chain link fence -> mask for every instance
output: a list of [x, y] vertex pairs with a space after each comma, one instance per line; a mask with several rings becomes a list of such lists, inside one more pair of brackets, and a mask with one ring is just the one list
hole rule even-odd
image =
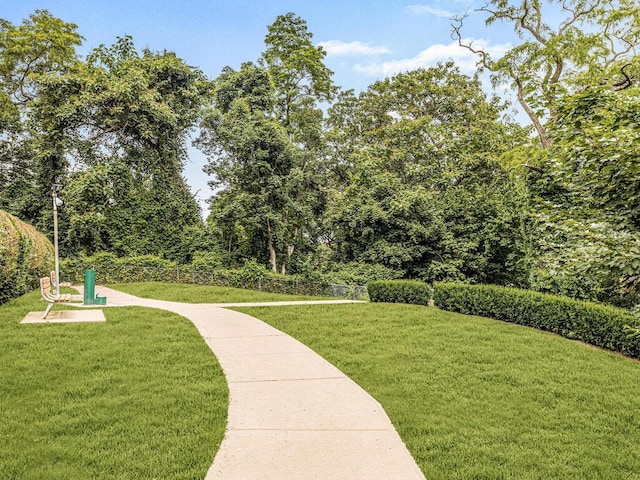
[[[180, 268], [148, 267], [120, 265], [115, 265], [111, 267], [96, 267], [96, 282], [104, 284], [114, 283], [159, 282], [220, 286], [296, 295], [337, 297], [360, 300], [364, 300], [368, 298], [366, 286], [344, 285], [307, 281], [298, 277], [284, 278], [275, 278], [267, 276], [251, 275], [241, 272], [207, 272], [196, 270]], [[65, 271], [65, 276], [75, 283], [82, 283], [84, 279], [84, 270]]]

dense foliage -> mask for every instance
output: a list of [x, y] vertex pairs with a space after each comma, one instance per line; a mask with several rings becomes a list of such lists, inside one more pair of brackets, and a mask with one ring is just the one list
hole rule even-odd
[[19, 27], [3, 21], [0, 27], [0, 64], [2, 120], [0, 124], [0, 205], [45, 231], [51, 231], [49, 199], [52, 183], [61, 185], [65, 207], [60, 209], [61, 253], [67, 255], [107, 250], [120, 254], [160, 253], [178, 261], [189, 261], [194, 251], [203, 248], [205, 235], [198, 206], [181, 176], [189, 131], [198, 121], [207, 84], [205, 76], [169, 52], [138, 51], [130, 37], [119, 38], [112, 47], [101, 45], [82, 61], [74, 50], [81, 40], [76, 25], [65, 23], [44, 11], [37, 11]]
[[31, 226], [12, 215], [0, 210], [0, 304], [25, 293], [38, 286], [38, 278], [48, 276], [53, 267], [53, 245], [44, 235], [38, 232]]
[[342, 259], [377, 263], [404, 271], [407, 276], [426, 280], [465, 279], [522, 284], [527, 276], [521, 265], [526, 252], [526, 239], [520, 236], [527, 215], [507, 173], [498, 163], [499, 155], [527, 136], [514, 124], [499, 121], [504, 106], [495, 98], [487, 99], [478, 79], [465, 76], [451, 63], [395, 76], [376, 83], [356, 98], [346, 95], [332, 108], [332, 140], [334, 163], [349, 166], [344, 183], [336, 188], [327, 213], [337, 256]]
[[[0, 207], [51, 235], [50, 191], [53, 184], [61, 185], [60, 244], [62, 256], [77, 258], [106, 253], [116, 256], [156, 255], [176, 265], [199, 265], [200, 270], [234, 269], [249, 264], [276, 272], [362, 284], [378, 279], [411, 279], [507, 285], [630, 307], [640, 302], [639, 91], [639, 8], [629, 0], [545, 2], [493, 0], [479, 10], [491, 24], [501, 21], [513, 27], [522, 40], [497, 59], [463, 41], [464, 18], [453, 26], [462, 46], [477, 52], [480, 69], [490, 69], [497, 84], [512, 86], [534, 129], [523, 128], [508, 117], [509, 105], [483, 90], [479, 75], [466, 76], [452, 62], [405, 72], [377, 81], [361, 92], [344, 91], [334, 84], [322, 47], [315, 45], [306, 21], [293, 13], [279, 15], [267, 29], [263, 53], [236, 68], [226, 67], [212, 80], [171, 52], [137, 48], [132, 37], [117, 38], [112, 45], [100, 45], [82, 59], [76, 51], [82, 40], [77, 27], [39, 9], [18, 25], [0, 20]], [[209, 158], [204, 170], [214, 191], [206, 221], [182, 176], [190, 134], [197, 130], [196, 146]]]
[[331, 100], [335, 88], [331, 80], [332, 72], [323, 65], [324, 51], [312, 44], [312, 36], [303, 19], [291, 13], [279, 16], [269, 28], [265, 41], [266, 49], [258, 63], [244, 63], [239, 72], [227, 67], [214, 83], [213, 110], [202, 123], [202, 134], [197, 142], [210, 159], [205, 171], [215, 176], [210, 185], [221, 188], [213, 199], [210, 221], [230, 255], [257, 258], [269, 263], [272, 270], [284, 273], [295, 260], [294, 253], [304, 252], [318, 235], [319, 222], [324, 202], [320, 164], [322, 156], [322, 112], [320, 102]]

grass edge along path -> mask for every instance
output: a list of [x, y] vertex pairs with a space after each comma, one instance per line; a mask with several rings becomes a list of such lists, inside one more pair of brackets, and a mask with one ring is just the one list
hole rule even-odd
[[215, 357], [195, 328], [186, 318], [161, 310], [137, 307], [103, 309], [107, 323], [79, 324], [18, 324], [27, 312], [44, 310], [37, 290], [0, 306], [0, 439], [0, 478], [59, 479], [165, 478], [178, 479], [203, 479], [223, 438], [228, 408], [228, 389], [221, 369]]
[[640, 479], [640, 362], [527, 327], [418, 306], [393, 304], [359, 304], [350, 305], [235, 308], [263, 320], [303, 342], [347, 374], [381, 403], [427, 478], [440, 479]]
[[[278, 301], [321, 300], [331, 299], [333, 297], [324, 297], [271, 293], [262, 291], [248, 290], [231, 287], [221, 287], [217, 286], [185, 284], [158, 282], [139, 282], [137, 283], [127, 283], [109, 284], [108, 287], [126, 293], [144, 298], [187, 303], [238, 303]], [[99, 291], [99, 286], [95, 288]]]

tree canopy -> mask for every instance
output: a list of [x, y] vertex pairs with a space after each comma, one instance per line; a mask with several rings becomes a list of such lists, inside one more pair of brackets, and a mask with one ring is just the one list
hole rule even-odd
[[500, 122], [503, 106], [495, 99], [486, 99], [477, 78], [466, 77], [452, 64], [443, 64], [429, 69], [413, 71], [377, 82], [356, 98], [348, 98], [332, 110], [333, 127], [345, 132], [339, 140], [348, 146], [336, 150], [354, 149], [349, 156], [350, 176], [347, 186], [337, 191], [329, 210], [335, 247], [345, 260], [357, 260], [383, 264], [429, 281], [445, 279], [473, 279], [477, 281], [503, 281], [522, 282], [515, 270], [522, 252], [517, 235], [525, 213], [509, 197], [512, 193], [508, 176], [497, 161], [501, 153], [509, 149], [513, 141], [527, 137], [516, 125]]
[[213, 187], [223, 187], [212, 202], [212, 219], [230, 255], [240, 246], [238, 231], [248, 237], [252, 250], [238, 253], [263, 258], [267, 253], [271, 270], [285, 272], [296, 250], [304, 249], [317, 235], [319, 215], [323, 207], [323, 193], [320, 187], [320, 163], [323, 151], [321, 102], [329, 100], [335, 89], [331, 81], [331, 73], [322, 62], [324, 51], [313, 45], [305, 21], [291, 13], [278, 17], [270, 27], [265, 40], [266, 49], [257, 64], [247, 63], [237, 72], [228, 67], [215, 82], [213, 101], [214, 109], [202, 125], [202, 133], [198, 142], [210, 159], [206, 170], [214, 175]]
[[[344, 272], [343, 278], [379, 276], [511, 285], [629, 306], [640, 301], [640, 202], [638, 48], [640, 37], [640, 10], [632, 0], [491, 0], [478, 10], [489, 26], [501, 23], [512, 28], [518, 40], [498, 59], [464, 40], [465, 16], [454, 20], [453, 37], [479, 57], [479, 73], [466, 76], [451, 62], [399, 73], [379, 80], [360, 93], [339, 88], [305, 20], [293, 13], [280, 14], [267, 29], [263, 52], [236, 67], [227, 66], [212, 80], [172, 52], [138, 48], [131, 37], [116, 38], [113, 44], [98, 46], [83, 59], [75, 51], [82, 41], [77, 27], [39, 9], [17, 26], [0, 19], [0, 208], [50, 233], [51, 184], [61, 184], [64, 207], [60, 209], [62, 255], [103, 252], [120, 255], [155, 254], [177, 262], [232, 266], [259, 264], [281, 273]], [[206, 172], [214, 192], [206, 222], [182, 174], [192, 133], [196, 132], [195, 146], [207, 156]], [[482, 87], [481, 71], [489, 70], [495, 84], [510, 85], [533, 126], [523, 127], [507, 116], [508, 105]]]
[[492, 72], [495, 84], [506, 83], [516, 91], [518, 100], [534, 126], [544, 147], [548, 147], [551, 141], [544, 123], [555, 118], [557, 101], [559, 97], [578, 88], [603, 82], [610, 85], [622, 86], [632, 79], [624, 69], [631, 65], [638, 67], [636, 49], [640, 43], [640, 10], [634, 0], [521, 0], [515, 3], [507, 0], [491, 0], [477, 11], [486, 15], [486, 24], [490, 26], [501, 23], [508, 24], [522, 41], [511, 48], [500, 58], [493, 58], [485, 51], [464, 40], [462, 34], [465, 16], [455, 19], [453, 34], [460, 44], [478, 55], [480, 66]]

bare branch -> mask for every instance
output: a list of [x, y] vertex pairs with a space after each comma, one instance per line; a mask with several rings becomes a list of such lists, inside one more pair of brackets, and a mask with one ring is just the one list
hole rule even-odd
[[480, 57], [480, 64], [485, 68], [492, 71], [492, 62], [487, 52], [481, 49], [477, 49], [473, 48], [473, 43], [466, 44], [462, 41], [461, 28], [462, 28], [464, 19], [468, 16], [466, 14], [461, 17], [454, 17], [452, 20], [458, 24], [451, 23], [452, 31], [451, 35], [452, 39], [457, 40], [459, 46], [465, 48], [474, 54]]
[[557, 33], [560, 35], [564, 34], [565, 30], [574, 24], [582, 17], [591, 13], [601, 4], [601, 0], [597, 0], [588, 8], [578, 11], [567, 7], [567, 1], [565, 0], [563, 2], [563, 9], [571, 14], [571, 18], [567, 19], [566, 21], [561, 23]]
[[528, 22], [531, 18], [528, 2], [524, 2], [522, 9], [522, 13], [516, 10], [511, 13], [504, 11], [500, 12], [489, 9], [488, 4], [476, 10], [490, 14], [490, 16], [496, 19], [506, 19], [517, 25], [522, 29], [528, 31], [535, 39], [535, 40], [544, 45], [547, 41], [542, 34], [541, 14], [538, 6], [535, 8], [537, 15], [534, 26]]
[[544, 171], [542, 168], [532, 165], [531, 165], [527, 162], [523, 164], [520, 165], [522, 166], [534, 171], [535, 171], [541, 174], [545, 172]]
[[624, 77], [624, 79], [614, 83], [613, 86], [614, 90], [623, 90], [632, 86], [634, 78], [632, 75], [628, 74], [625, 70], [626, 68], [631, 66], [631, 63], [627, 63], [621, 67], [621, 73]]

